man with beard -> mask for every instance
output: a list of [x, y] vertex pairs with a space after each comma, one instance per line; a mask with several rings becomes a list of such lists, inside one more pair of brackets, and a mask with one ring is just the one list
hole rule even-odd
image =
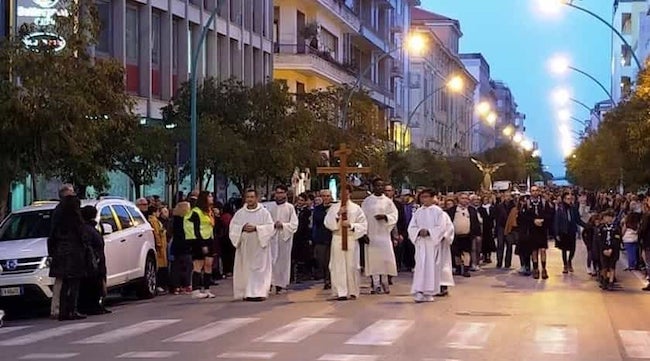
[[283, 185], [277, 185], [275, 191], [275, 204], [268, 207], [275, 224], [275, 232], [271, 240], [272, 260], [273, 258], [272, 269], [272, 286], [275, 286], [276, 293], [279, 294], [282, 290], [287, 289], [290, 282], [291, 270], [291, 260], [293, 241], [293, 235], [297, 231], [299, 223], [297, 215], [294, 206], [287, 202], [287, 198], [288, 188]]
[[542, 198], [538, 186], [533, 186], [530, 190], [531, 195], [529, 200], [520, 212], [518, 221], [525, 225], [528, 232], [528, 242], [532, 250], [533, 276], [536, 280], [540, 278], [540, 268], [539, 270], [540, 260], [542, 265], [541, 275], [542, 279], [548, 279], [548, 274], [546, 267], [546, 251], [548, 248], [548, 241], [549, 229], [553, 226], [554, 211], [552, 206]]

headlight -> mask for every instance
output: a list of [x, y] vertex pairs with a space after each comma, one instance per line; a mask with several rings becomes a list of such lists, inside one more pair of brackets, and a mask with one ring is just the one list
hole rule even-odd
[[39, 269], [49, 268], [50, 267], [51, 259], [48, 257], [43, 257], [40, 262], [38, 268]]

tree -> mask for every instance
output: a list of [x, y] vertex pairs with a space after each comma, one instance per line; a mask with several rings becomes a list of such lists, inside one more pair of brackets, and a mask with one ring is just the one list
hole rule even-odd
[[415, 188], [421, 186], [443, 189], [451, 185], [451, 179], [452, 177], [449, 164], [445, 159], [435, 154], [428, 150], [415, 148], [411, 149], [406, 152], [396, 152], [389, 155], [388, 161], [390, 165], [392, 182], [397, 185], [405, 184], [410, 188]]
[[[132, 100], [124, 91], [124, 71], [122, 65], [111, 59], [98, 61], [88, 51], [96, 41], [100, 25], [93, 0], [61, 1], [67, 10], [67, 16], [55, 15], [55, 25], [39, 26], [33, 24], [23, 25], [18, 33], [3, 43], [0, 52], [0, 69], [3, 75], [0, 87], [0, 109], [3, 113], [0, 131], [8, 144], [4, 145], [0, 157], [0, 163], [6, 172], [0, 180], [0, 206], [4, 212], [10, 184], [26, 174], [53, 176], [60, 176], [67, 180], [78, 181], [77, 186], [83, 186], [104, 183], [105, 178], [98, 175], [111, 166], [111, 154], [116, 144], [115, 139], [128, 131], [133, 124]], [[40, 42], [28, 48], [21, 42], [25, 36], [36, 31], [55, 33], [66, 39], [66, 46], [60, 50], [57, 42]]]

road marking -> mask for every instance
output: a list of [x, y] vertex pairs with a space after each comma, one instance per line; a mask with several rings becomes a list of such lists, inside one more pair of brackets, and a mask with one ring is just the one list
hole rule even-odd
[[577, 329], [573, 327], [553, 326], [541, 326], [536, 329], [535, 339], [537, 350], [542, 353], [549, 354], [565, 355], [570, 354], [577, 354], [578, 344], [578, 340]]
[[486, 346], [490, 333], [495, 328], [494, 324], [488, 323], [466, 322], [457, 322], [445, 337], [444, 345], [449, 348], [458, 349], [482, 349]]
[[380, 320], [367, 327], [362, 331], [346, 341], [346, 344], [353, 345], [367, 345], [384, 346], [391, 345], [407, 331], [414, 323], [412, 320], [403, 320], [393, 319], [391, 320]]
[[32, 327], [30, 326], [14, 326], [12, 327], [8, 327], [0, 328], [0, 335], [25, 329]]
[[21, 360], [53, 360], [68, 359], [79, 355], [79, 353], [33, 353], [35, 354], [30, 354], [20, 357]]
[[374, 361], [378, 359], [378, 355], [370, 355], [348, 354], [325, 354], [318, 359], [318, 361]]
[[646, 331], [630, 330], [619, 330], [619, 334], [622, 340], [625, 349], [627, 354], [631, 358], [646, 359], [650, 359], [650, 332]]
[[296, 343], [301, 341], [316, 333], [336, 321], [336, 318], [302, 318], [298, 320], [270, 332], [256, 339], [255, 342], [280, 343]]
[[165, 340], [162, 342], [204, 342], [215, 338], [235, 330], [260, 319], [256, 318], [231, 318], [214, 322], [213, 322], [198, 328], [172, 337]]
[[226, 352], [228, 353], [223, 353], [217, 356], [217, 358], [230, 359], [272, 359], [277, 354], [274, 352]]
[[178, 354], [178, 352], [168, 351], [148, 351], [144, 352], [130, 352], [117, 356], [117, 358], [126, 359], [156, 359], [169, 358]]
[[103, 324], [105, 322], [86, 322], [82, 323], [78, 323], [70, 324], [45, 330], [36, 332], [10, 339], [0, 341], [0, 346], [19, 346], [31, 344], [51, 338], [66, 335], [76, 331], [80, 331]]
[[97, 335], [89, 337], [79, 341], [73, 342], [76, 344], [104, 344], [117, 342], [125, 339], [147, 333], [159, 328], [173, 324], [182, 321], [179, 319], [167, 319], [165, 320], [151, 320], [142, 322], [129, 326], [115, 330], [110, 331]]

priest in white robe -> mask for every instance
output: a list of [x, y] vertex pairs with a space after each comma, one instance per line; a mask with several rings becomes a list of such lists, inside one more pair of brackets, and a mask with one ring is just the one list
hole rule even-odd
[[288, 192], [288, 188], [283, 185], [278, 185], [275, 190], [275, 204], [268, 205], [268, 209], [274, 222], [274, 233], [271, 239], [272, 265], [272, 280], [271, 285], [275, 287], [276, 293], [278, 294], [289, 286], [291, 273], [291, 260], [293, 240], [293, 235], [297, 230], [299, 221], [298, 220], [296, 211], [293, 205], [287, 202]]
[[[331, 275], [331, 288], [333, 296], [340, 301], [357, 298], [360, 292], [360, 252], [358, 239], [365, 235], [367, 230], [367, 221], [363, 211], [359, 206], [350, 200], [343, 208], [340, 203], [333, 204], [327, 212], [324, 223], [325, 227], [332, 231], [332, 238], [329, 267]], [[342, 250], [342, 230], [347, 228], [348, 239], [346, 251]], [[343, 213], [347, 215], [347, 220], [342, 220]]]
[[434, 300], [434, 295], [440, 294], [441, 286], [453, 286], [453, 279], [451, 267], [451, 258], [450, 243], [453, 239], [454, 233], [454, 226], [446, 212], [436, 205], [436, 197], [433, 191], [425, 188], [420, 194], [420, 201], [423, 205], [414, 214], [408, 227], [408, 232], [410, 239], [414, 240], [416, 265], [414, 271], [411, 291], [416, 302], [429, 302]]
[[247, 301], [262, 301], [266, 299], [271, 285], [272, 271], [272, 259], [270, 241], [275, 232], [274, 223], [270, 213], [258, 201], [258, 193], [254, 190], [250, 190], [245, 193], [245, 206], [235, 213], [230, 224], [229, 237], [236, 250], [233, 274], [233, 285], [234, 299], [243, 299]]
[[363, 201], [362, 208], [368, 221], [368, 233], [369, 243], [365, 245], [365, 275], [372, 278], [373, 293], [377, 294], [384, 293], [390, 293], [388, 282], [388, 276], [397, 276], [397, 269], [391, 232], [397, 223], [398, 217], [398, 211], [393, 201], [384, 195], [385, 183], [379, 178], [375, 178], [372, 183], [373, 193]]

